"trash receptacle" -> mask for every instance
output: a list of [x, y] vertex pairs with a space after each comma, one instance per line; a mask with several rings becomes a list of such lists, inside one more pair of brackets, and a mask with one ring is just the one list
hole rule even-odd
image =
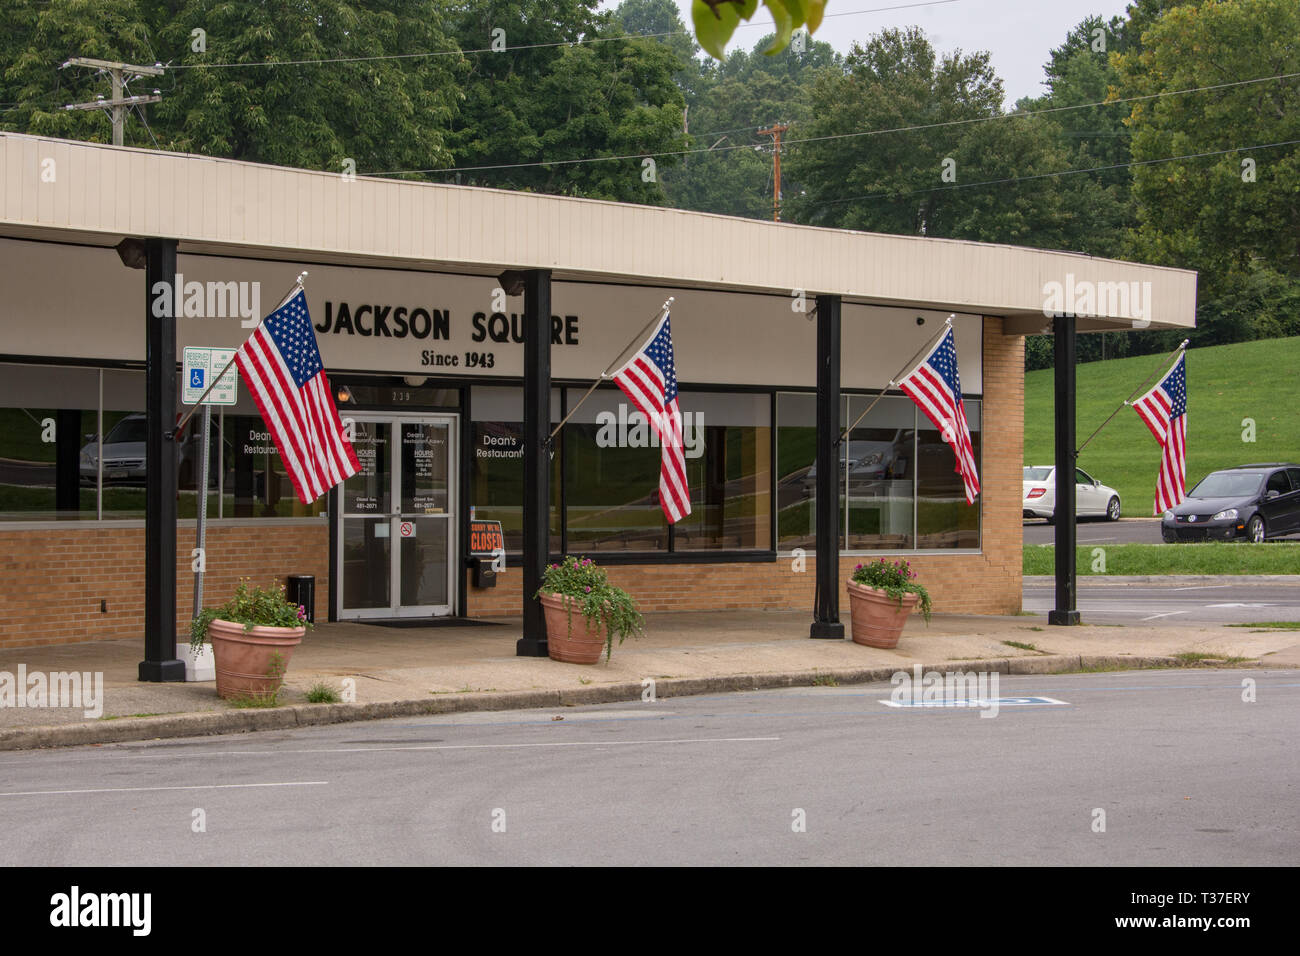
[[491, 557], [477, 557], [470, 557], [470, 566], [472, 570], [472, 583], [475, 588], [495, 588], [497, 583], [497, 574]]
[[307, 622], [314, 623], [314, 596], [315, 586], [314, 575], [291, 575], [287, 577], [286, 598], [290, 603], [302, 605], [305, 609]]

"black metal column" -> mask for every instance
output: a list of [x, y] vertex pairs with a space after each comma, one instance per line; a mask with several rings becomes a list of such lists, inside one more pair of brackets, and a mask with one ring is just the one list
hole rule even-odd
[[841, 298], [833, 295], [819, 295], [817, 299], [817, 361], [816, 530], [816, 602], [810, 638], [844, 639], [844, 627], [839, 618], [839, 476], [837, 440], [840, 434], [840, 342]]
[[1050, 625], [1078, 625], [1081, 619], [1076, 604], [1076, 500], [1075, 487], [1076, 443], [1076, 321], [1073, 316], [1055, 316], [1054, 321], [1054, 336], [1055, 496], [1055, 608], [1049, 612], [1048, 619]]
[[550, 428], [551, 275], [549, 270], [531, 270], [524, 273], [524, 397], [523, 448], [524, 480], [522, 573], [523, 635], [517, 642], [516, 656], [549, 656], [543, 610], [535, 595], [541, 583], [549, 552], [550, 461], [547, 440]]
[[81, 412], [77, 409], [59, 409], [56, 413], [56, 465], [55, 472], [56, 502], [55, 507], [60, 516], [80, 510], [80, 449], [84, 440], [81, 434]]
[[164, 682], [185, 681], [185, 662], [176, 659], [177, 628], [176, 596], [178, 462], [174, 433], [176, 417], [176, 332], [174, 307], [155, 317], [153, 287], [160, 282], [174, 286], [177, 242], [169, 239], [146, 239], [145, 313], [147, 328], [146, 359], [146, 528], [145, 659], [138, 665], [140, 681]]

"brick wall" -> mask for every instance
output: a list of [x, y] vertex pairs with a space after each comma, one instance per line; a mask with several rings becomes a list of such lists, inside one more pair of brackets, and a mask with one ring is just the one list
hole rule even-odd
[[[50, 530], [0, 530], [0, 647], [142, 637], [144, 606], [144, 529], [69, 524]], [[984, 319], [982, 494], [982, 553], [908, 555], [910, 561], [942, 612], [1005, 614], [1020, 610], [1022, 557], [1023, 337], [1003, 337], [1000, 318]], [[803, 571], [795, 571], [788, 557], [774, 563], [611, 566], [610, 580], [630, 590], [646, 611], [746, 608], [813, 608], [815, 561], [810, 553]], [[219, 603], [230, 594], [239, 576], [250, 576], [257, 584], [295, 572], [316, 575], [316, 620], [328, 619], [328, 525], [324, 522], [308, 525], [214, 525], [209, 527], [205, 604]], [[521, 572], [513, 567], [493, 590], [468, 589], [469, 616], [511, 615], [520, 613]], [[192, 526], [179, 529], [177, 618], [183, 630], [192, 606]], [[845, 580], [860, 557], [841, 558], [841, 578]], [[107, 601], [108, 613], [100, 613], [100, 600]]]
[[[144, 617], [144, 528], [68, 524], [51, 529], [4, 530], [0, 525], [0, 647], [60, 644], [92, 640], [142, 637]], [[328, 526], [324, 520], [305, 526], [209, 525], [206, 534], [207, 563], [204, 587], [204, 604], [222, 603], [231, 593], [241, 575], [263, 585], [296, 573], [316, 575], [315, 615], [325, 621], [328, 609]], [[178, 529], [177, 582], [177, 629], [183, 634], [192, 612], [193, 586], [190, 552], [193, 546], [193, 524]], [[101, 601], [107, 602], [107, 612], [100, 612]]]

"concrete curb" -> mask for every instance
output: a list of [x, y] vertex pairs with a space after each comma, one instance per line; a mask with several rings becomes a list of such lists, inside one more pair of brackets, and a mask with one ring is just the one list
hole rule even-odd
[[[177, 714], [69, 725], [23, 728], [0, 731], [0, 751], [9, 751], [278, 730], [372, 720], [468, 712], [552, 708], [642, 700], [642, 684], [627, 682], [562, 690], [541, 690], [442, 694], [428, 698], [357, 704], [302, 704], [269, 709], [235, 710]], [[655, 684], [656, 699], [826, 684], [847, 685], [886, 682], [904, 666], [883, 666], [872, 668], [832, 669], [657, 680]], [[1132, 655], [1044, 655], [982, 660], [954, 661], [922, 665], [922, 670], [945, 672], [974, 670], [1014, 675], [1068, 673], [1088, 668], [1135, 669], [1187, 666], [1176, 658]]]
[[[1082, 588], [1092, 584], [1167, 584], [1174, 586], [1193, 584], [1242, 585], [1265, 584], [1300, 584], [1300, 574], [1229, 575], [1086, 575], [1077, 575], [1078, 586]], [[1026, 585], [1050, 586], [1056, 582], [1053, 575], [1024, 575], [1021, 582]]]

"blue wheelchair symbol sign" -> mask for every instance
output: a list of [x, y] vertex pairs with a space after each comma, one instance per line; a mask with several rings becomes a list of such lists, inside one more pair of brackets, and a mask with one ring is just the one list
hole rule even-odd
[[205, 369], [196, 368], [191, 370], [190, 377], [190, 388], [204, 388]]

